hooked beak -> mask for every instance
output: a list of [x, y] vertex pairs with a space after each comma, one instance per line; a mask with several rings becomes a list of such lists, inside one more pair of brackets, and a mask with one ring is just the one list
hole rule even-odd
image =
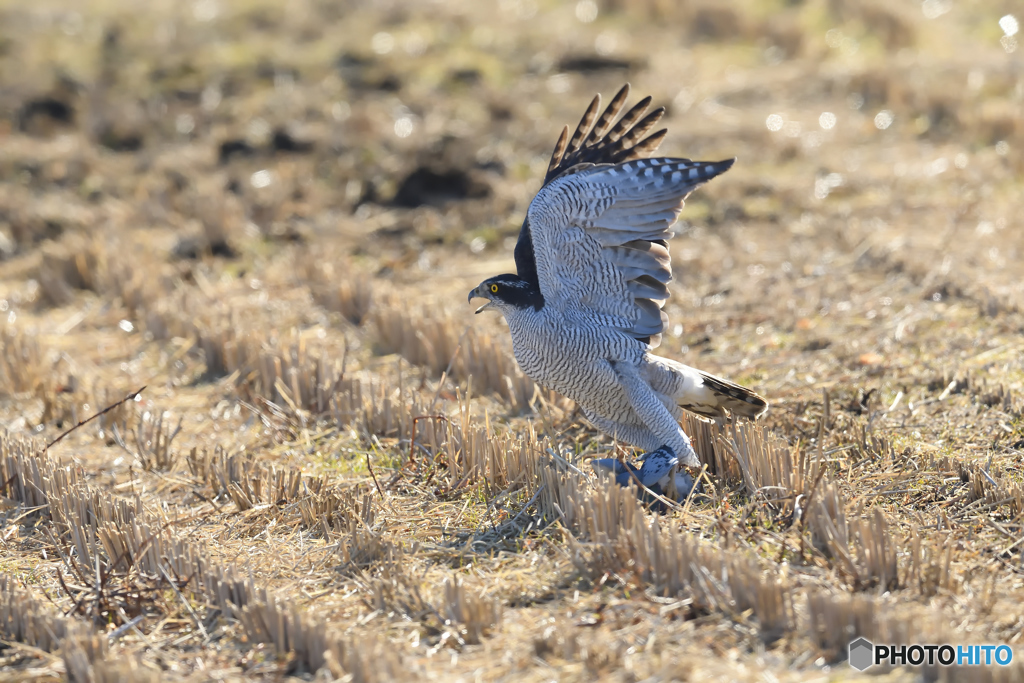
[[494, 303], [488, 290], [482, 285], [480, 285], [469, 293], [468, 300], [470, 303], [475, 298], [482, 298], [490, 300], [475, 311], [476, 315], [483, 311], [494, 306]]

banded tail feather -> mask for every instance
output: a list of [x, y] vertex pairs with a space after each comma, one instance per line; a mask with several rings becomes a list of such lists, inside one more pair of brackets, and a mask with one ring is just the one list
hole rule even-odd
[[743, 386], [701, 371], [703, 385], [711, 391], [719, 398], [720, 404], [732, 414], [754, 420], [758, 418], [768, 410], [768, 403], [763, 397]]
[[677, 406], [701, 417], [718, 421], [725, 418], [727, 414], [753, 420], [764, 414], [769, 405], [764, 398], [747, 388], [735, 383], [667, 358], [650, 355], [645, 369], [648, 381], [654, 390]]

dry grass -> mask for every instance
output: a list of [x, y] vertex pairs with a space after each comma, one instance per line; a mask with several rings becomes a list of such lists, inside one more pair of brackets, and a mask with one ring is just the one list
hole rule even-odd
[[35, 390], [47, 373], [48, 367], [42, 350], [37, 340], [6, 326], [0, 334], [0, 344], [2, 344], [2, 361], [0, 361], [0, 378], [5, 394], [16, 394]]
[[290, 657], [290, 666], [295, 671], [315, 672], [326, 668], [335, 677], [347, 676], [351, 681], [366, 682], [393, 680], [404, 668], [394, 652], [379, 643], [343, 639], [329, 632], [326, 624], [310, 618], [294, 606], [280, 599], [270, 598], [264, 592], [258, 601], [244, 608], [238, 615], [250, 642], [271, 643], [280, 658]]
[[[1011, 8], [987, 1], [942, 12], [945, 3], [807, 2], [774, 7], [745, 0], [723, 2], [605, 1], [573, 3], [318, 4], [194, 3], [135, 9], [122, 2], [4, 8], [0, 32], [0, 422], [0, 676], [5, 680], [497, 680], [850, 679], [845, 647], [850, 640], [1020, 644], [1024, 562], [1024, 252], [1018, 207], [1024, 143], [1019, 48], [997, 23]], [[585, 425], [572, 403], [536, 386], [518, 370], [503, 323], [464, 306], [465, 294], [487, 276], [512, 270], [511, 247], [559, 127], [576, 119], [595, 90], [609, 95], [624, 79], [668, 108], [664, 153], [698, 158], [740, 157], [733, 170], [690, 198], [673, 245], [672, 323], [658, 352], [752, 386], [773, 404], [764, 422], [720, 426], [684, 418], [704, 468], [702, 494], [678, 502], [611, 485], [588, 462], [624, 451]], [[893, 680], [1022, 680], [1016, 666], [889, 671]], [[142, 395], [45, 444], [142, 385]]]
[[46, 652], [56, 652], [67, 637], [71, 622], [63, 618], [49, 605], [34, 598], [31, 592], [17, 586], [13, 577], [4, 576], [0, 588], [0, 615], [2, 615], [2, 626], [5, 640], [15, 641]]
[[415, 311], [391, 297], [380, 297], [370, 316], [376, 331], [376, 343], [383, 352], [400, 354], [414, 364], [428, 369], [436, 376], [450, 376], [462, 383], [467, 383], [475, 391], [493, 392], [503, 399], [514, 413], [521, 413], [530, 409], [537, 391], [536, 385], [524, 375], [507, 349], [507, 344], [499, 341], [494, 335], [476, 330], [464, 322], [460, 323], [454, 314], [435, 305]]

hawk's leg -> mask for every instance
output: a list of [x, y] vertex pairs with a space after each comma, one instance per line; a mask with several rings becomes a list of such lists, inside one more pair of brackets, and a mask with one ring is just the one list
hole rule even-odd
[[642, 426], [622, 423], [596, 414], [584, 408], [584, 415], [589, 422], [602, 432], [618, 440], [650, 451], [656, 449], [660, 444], [649, 430]]
[[634, 411], [643, 422], [650, 433], [642, 447], [649, 448], [646, 444], [653, 443], [660, 444], [659, 448], [667, 448], [685, 465], [693, 467], [699, 466], [699, 460], [691, 445], [689, 437], [685, 434], [676, 419], [642, 377], [636, 367], [627, 363], [609, 361], [619, 380]]

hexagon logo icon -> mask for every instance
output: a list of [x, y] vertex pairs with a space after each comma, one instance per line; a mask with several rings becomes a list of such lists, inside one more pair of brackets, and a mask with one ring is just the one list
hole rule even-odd
[[853, 668], [859, 671], [864, 671], [873, 664], [873, 652], [874, 648], [873, 643], [862, 637], [861, 637], [849, 643], [848, 648], [848, 661]]

